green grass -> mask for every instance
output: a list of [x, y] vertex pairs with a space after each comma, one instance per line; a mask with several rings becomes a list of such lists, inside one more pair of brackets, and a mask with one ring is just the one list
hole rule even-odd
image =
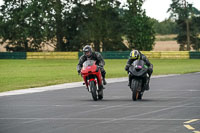
[[[0, 60], [0, 92], [12, 90], [28, 88], [35, 87], [51, 85], [78, 81], [82, 81], [81, 76], [77, 74], [76, 70], [76, 66], [79, 60]], [[154, 64], [154, 71], [153, 75], [170, 74], [180, 74], [200, 71], [200, 60], [194, 60], [190, 59], [186, 60], [157, 60], [153, 59], [149, 60]], [[106, 64], [105, 69], [107, 73], [106, 78], [122, 77], [126, 77], [127, 73], [123, 70], [127, 61], [128, 60], [105, 60]]]

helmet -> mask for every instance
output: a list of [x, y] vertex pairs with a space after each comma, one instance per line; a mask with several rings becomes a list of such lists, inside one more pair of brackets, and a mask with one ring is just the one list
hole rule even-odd
[[132, 59], [138, 59], [140, 55], [139, 51], [137, 50], [133, 50], [132, 52], [131, 50], [130, 57]]
[[86, 45], [83, 49], [83, 52], [85, 56], [89, 58], [92, 54], [92, 49], [90, 45]]

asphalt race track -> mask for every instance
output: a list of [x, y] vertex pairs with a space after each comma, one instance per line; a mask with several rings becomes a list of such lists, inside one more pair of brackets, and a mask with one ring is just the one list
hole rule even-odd
[[150, 91], [144, 93], [143, 100], [134, 102], [131, 97], [131, 92], [127, 85], [127, 82], [111, 83], [106, 86], [106, 90], [104, 92], [104, 100], [100, 101], [92, 101], [91, 95], [86, 91], [85, 87], [68, 88], [68, 89], [21, 95], [0, 97], [0, 133], [194, 133], [200, 133], [200, 73], [193, 73], [191, 74], [178, 75], [169, 77], [155, 78], [151, 79]]

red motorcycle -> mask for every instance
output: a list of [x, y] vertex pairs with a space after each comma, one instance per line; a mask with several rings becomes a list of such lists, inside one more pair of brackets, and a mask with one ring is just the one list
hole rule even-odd
[[81, 70], [81, 75], [83, 78], [85, 83], [84, 83], [86, 86], [88, 90], [92, 95], [92, 97], [94, 101], [101, 100], [103, 99], [103, 90], [102, 77], [100, 69], [101, 68], [94, 63], [97, 63], [93, 60], [88, 60], [83, 63], [83, 66]]

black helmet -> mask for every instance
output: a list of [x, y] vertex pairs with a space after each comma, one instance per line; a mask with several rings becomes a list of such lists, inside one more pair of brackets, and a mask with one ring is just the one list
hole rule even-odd
[[83, 52], [85, 56], [89, 58], [92, 54], [92, 49], [90, 45], [86, 45], [83, 49]]
[[138, 50], [133, 50], [132, 52], [131, 50], [130, 57], [132, 59], [139, 59], [140, 58], [140, 54]]

